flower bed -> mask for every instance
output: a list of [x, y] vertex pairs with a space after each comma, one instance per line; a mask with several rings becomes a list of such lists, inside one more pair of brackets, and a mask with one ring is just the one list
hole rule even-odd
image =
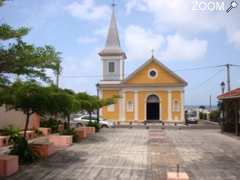
[[63, 146], [68, 146], [72, 145], [73, 140], [73, 136], [71, 135], [51, 135], [47, 138], [50, 140], [48, 141], [52, 143], [56, 146], [61, 146], [65, 147]]
[[43, 134], [41, 135], [48, 136], [50, 133], [51, 135], [51, 128], [50, 128], [41, 127], [37, 129]]
[[31, 148], [33, 152], [37, 154], [39, 156], [45, 158], [55, 153], [56, 151], [56, 149], [54, 145], [52, 144], [54, 143], [49, 143], [49, 142], [47, 143], [34, 143], [30, 145]]

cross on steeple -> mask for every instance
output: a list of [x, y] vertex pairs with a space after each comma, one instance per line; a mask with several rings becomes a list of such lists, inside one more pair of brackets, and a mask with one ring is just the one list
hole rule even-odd
[[113, 10], [114, 9], [116, 5], [115, 0], [113, 0], [112, 5]]

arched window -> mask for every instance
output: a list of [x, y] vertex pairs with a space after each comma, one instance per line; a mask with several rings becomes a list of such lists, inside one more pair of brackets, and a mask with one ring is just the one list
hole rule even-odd
[[180, 104], [178, 100], [173, 100], [173, 112], [179, 112], [180, 110]]
[[131, 100], [127, 102], [127, 112], [133, 112], [134, 109], [134, 105], [132, 101]]
[[159, 103], [159, 98], [155, 95], [150, 95], [147, 99], [147, 103]]

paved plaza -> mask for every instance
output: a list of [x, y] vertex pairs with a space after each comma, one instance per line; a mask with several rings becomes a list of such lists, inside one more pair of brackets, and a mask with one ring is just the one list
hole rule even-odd
[[112, 179], [141, 180], [157, 180], [161, 179], [165, 180], [167, 171], [175, 171], [178, 163], [181, 171], [186, 171], [192, 180], [235, 180], [240, 179], [240, 140], [225, 134], [221, 134], [220, 130], [211, 126], [203, 128], [201, 125], [194, 125], [191, 127], [187, 127], [180, 129], [174, 127], [162, 129], [156, 126], [146, 129], [142, 127], [138, 127], [131, 129], [125, 128], [105, 129], [88, 139], [59, 152], [48, 159], [39, 162], [28, 166], [22, 166], [20, 171], [16, 174], [6, 179], [11, 180], [83, 180], [100, 179], [105, 180]]

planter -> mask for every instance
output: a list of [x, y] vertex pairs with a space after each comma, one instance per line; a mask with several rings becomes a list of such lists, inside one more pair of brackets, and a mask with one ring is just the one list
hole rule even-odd
[[58, 127], [58, 132], [63, 132], [64, 130], [64, 125], [63, 124], [59, 124]]
[[180, 173], [174, 172], [168, 172], [167, 175], [167, 180], [189, 180], [189, 175], [188, 177], [187, 173], [183, 172], [178, 172]]
[[33, 152], [40, 156], [40, 157], [45, 158], [55, 153], [56, 151], [56, 149], [54, 145], [52, 144], [54, 143], [33, 143], [35, 144], [31, 144], [30, 146]]
[[80, 140], [82, 140], [86, 138], [87, 138], [87, 129], [83, 127], [79, 127], [81, 128], [76, 128], [75, 131], [78, 136]]
[[41, 132], [43, 132], [41, 133], [45, 136], [49, 136], [47, 135], [51, 134], [51, 128], [45, 128], [41, 127], [37, 129]]
[[51, 135], [47, 138], [49, 138], [49, 142], [53, 143], [55, 146], [68, 146], [72, 145], [73, 137], [70, 135]]
[[95, 134], [95, 128], [93, 127], [85, 127], [87, 130], [87, 136], [94, 134]]
[[0, 147], [7, 146], [9, 143], [9, 136], [0, 136]]
[[7, 155], [1, 155], [0, 158], [0, 176], [9, 176], [17, 172], [19, 168], [18, 157], [19, 156]]
[[[29, 131], [26, 132], [26, 138], [27, 140], [35, 138], [34, 137], [34, 131], [29, 130]], [[20, 133], [23, 137], [24, 135], [24, 131], [21, 131]]]

